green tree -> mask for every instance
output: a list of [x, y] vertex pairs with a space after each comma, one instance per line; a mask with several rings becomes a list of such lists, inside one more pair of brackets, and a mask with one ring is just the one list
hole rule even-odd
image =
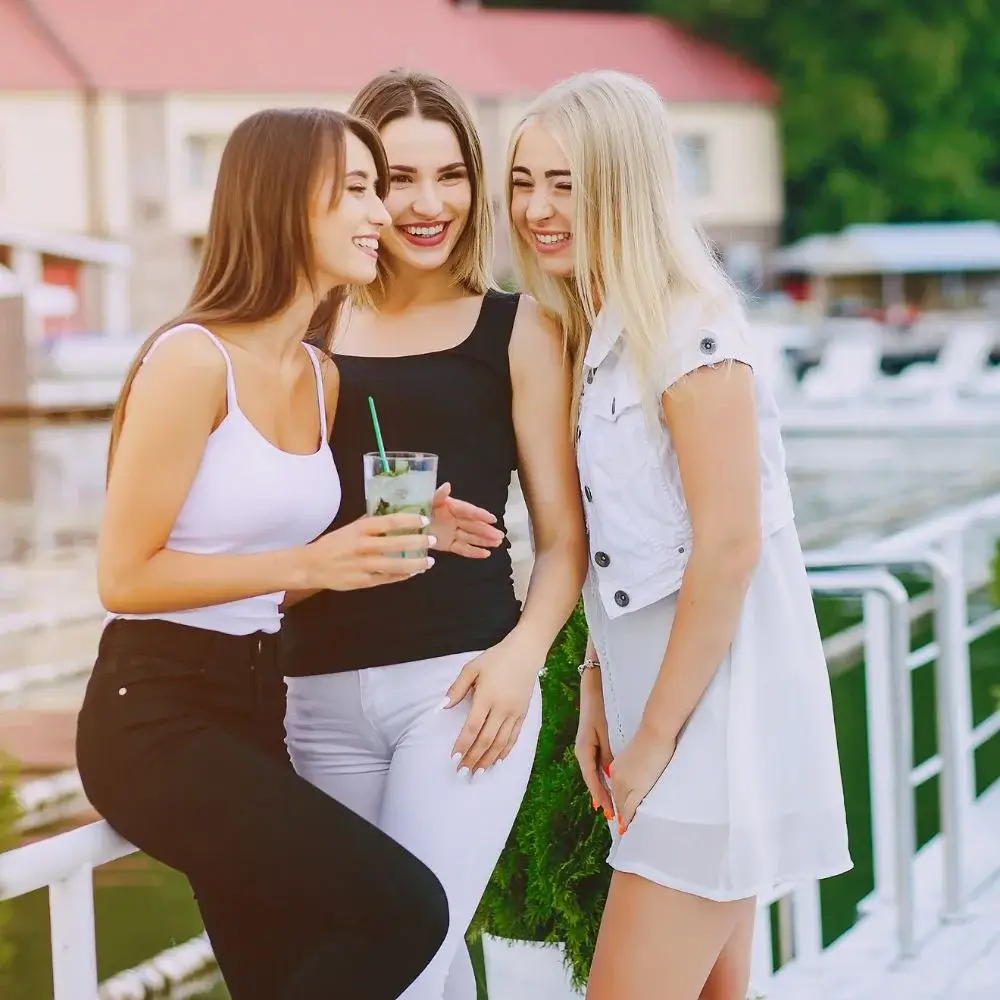
[[802, 0], [790, 5], [777, 0], [645, 0], [646, 9], [672, 19], [744, 56], [770, 73], [781, 89], [780, 106], [788, 208], [786, 226], [789, 236], [839, 228], [851, 222], [940, 220], [987, 217], [1000, 214], [1000, 132], [1000, 91], [994, 70], [1000, 55], [1000, 11], [987, 0], [960, 0], [948, 5], [925, 0], [843, 0], [839, 4]]

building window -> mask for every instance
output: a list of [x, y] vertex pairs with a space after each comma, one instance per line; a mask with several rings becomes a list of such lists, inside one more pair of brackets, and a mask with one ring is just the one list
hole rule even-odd
[[223, 149], [227, 138], [219, 135], [193, 135], [186, 138], [187, 177], [189, 186], [196, 190], [210, 189], [215, 183]]
[[689, 134], [678, 137], [680, 183], [687, 194], [698, 197], [708, 195], [710, 187], [708, 152], [708, 142], [704, 135]]

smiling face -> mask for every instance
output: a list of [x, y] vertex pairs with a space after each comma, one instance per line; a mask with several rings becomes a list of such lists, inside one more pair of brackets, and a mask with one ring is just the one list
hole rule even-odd
[[385, 232], [383, 245], [394, 261], [419, 270], [436, 270], [446, 265], [468, 221], [472, 205], [472, 190], [467, 167], [455, 131], [445, 122], [428, 120], [414, 114], [391, 121], [382, 128], [380, 134], [386, 149], [390, 170], [390, 190], [385, 202], [393, 225]]
[[573, 232], [572, 228], [573, 194], [569, 163], [562, 148], [552, 135], [536, 122], [526, 128], [518, 140], [512, 163], [511, 178], [511, 215], [516, 233], [536, 255], [540, 269], [554, 276], [568, 276], [574, 272]]
[[334, 171], [328, 171], [319, 184], [312, 202], [310, 220], [315, 268], [321, 282], [328, 285], [367, 284], [375, 279], [379, 252], [380, 235], [390, 217], [376, 191], [376, 166], [370, 150], [355, 134], [346, 134], [345, 169], [342, 191], [334, 192]]

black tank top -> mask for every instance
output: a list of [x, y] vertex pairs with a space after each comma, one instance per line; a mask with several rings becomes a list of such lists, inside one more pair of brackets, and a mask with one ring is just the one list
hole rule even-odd
[[[516, 294], [488, 291], [472, 333], [455, 348], [425, 354], [396, 357], [336, 356], [341, 387], [331, 443], [342, 482], [343, 502], [331, 529], [340, 527], [365, 514], [362, 455], [377, 449], [367, 399], [374, 397], [386, 450], [431, 452], [439, 456], [438, 483], [451, 482], [452, 495], [493, 512], [501, 530], [511, 476], [516, 466], [516, 445], [512, 415], [512, 394], [508, 350], [518, 299]], [[521, 608], [514, 595], [509, 544], [507, 540], [485, 560], [474, 560], [436, 551], [432, 570], [399, 584], [347, 592], [324, 591], [288, 609], [282, 631], [287, 676], [342, 672], [488, 648], [503, 639], [517, 623]]]

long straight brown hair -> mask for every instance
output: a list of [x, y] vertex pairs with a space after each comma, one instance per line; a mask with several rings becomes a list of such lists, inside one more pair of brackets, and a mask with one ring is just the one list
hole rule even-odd
[[[468, 172], [472, 198], [471, 210], [464, 229], [455, 245], [449, 265], [456, 282], [472, 295], [480, 295], [495, 286], [491, 271], [494, 219], [486, 182], [482, 144], [469, 108], [456, 90], [441, 78], [427, 73], [399, 68], [383, 73], [366, 84], [353, 99], [349, 109], [350, 113], [370, 122], [380, 131], [395, 120], [413, 116], [448, 125], [455, 135]], [[384, 299], [390, 272], [381, 254], [376, 279], [371, 285], [354, 287], [351, 294], [359, 304], [371, 308]]]
[[[185, 322], [202, 325], [259, 323], [278, 315], [293, 302], [303, 276], [315, 289], [315, 268], [309, 224], [311, 201], [325, 171], [333, 171], [333, 209], [340, 200], [346, 171], [347, 133], [356, 135], [372, 153], [377, 172], [376, 191], [384, 199], [388, 189], [388, 170], [384, 149], [376, 130], [368, 123], [350, 114], [319, 108], [263, 110], [242, 121], [231, 133], [222, 155], [199, 270], [189, 301], [181, 313], [155, 331], [141, 346], [127, 373], [113, 413], [108, 456], [108, 475], [120, 434], [128, 396], [137, 371], [155, 340], [166, 330]], [[312, 315], [304, 339], [328, 351], [346, 290], [343, 286], [332, 289]]]

